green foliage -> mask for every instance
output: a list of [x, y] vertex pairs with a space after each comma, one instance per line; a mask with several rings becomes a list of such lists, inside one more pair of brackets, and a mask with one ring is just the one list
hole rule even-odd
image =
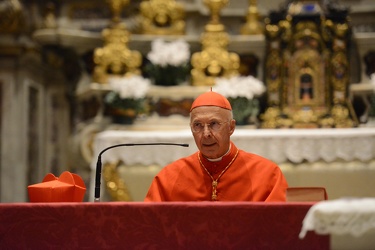
[[151, 78], [154, 82], [155, 85], [166, 86], [172, 86], [177, 85], [183, 82], [187, 79], [190, 74], [190, 64], [187, 63], [181, 66], [174, 66], [170, 65], [162, 66], [155, 65], [151, 63], [149, 63], [145, 65], [144, 70], [143, 70], [147, 77]]
[[233, 112], [234, 119], [236, 120], [236, 124], [240, 125], [244, 125], [252, 123], [255, 121], [257, 116], [259, 112], [259, 101], [256, 99], [249, 99], [245, 97], [241, 97], [231, 98], [232, 97], [228, 98], [228, 99], [231, 104]]
[[104, 99], [104, 103], [112, 108], [119, 109], [131, 109], [138, 113], [144, 112], [146, 108], [146, 102], [145, 98], [136, 99], [134, 98], [128, 98], [122, 99], [117, 92], [112, 91], [108, 93], [107, 93]]

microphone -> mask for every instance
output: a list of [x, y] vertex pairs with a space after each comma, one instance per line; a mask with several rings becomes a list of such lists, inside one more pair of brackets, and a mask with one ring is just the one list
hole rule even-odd
[[108, 147], [104, 149], [99, 153], [96, 166], [96, 170], [95, 187], [95, 197], [94, 202], [99, 202], [100, 200], [100, 196], [101, 178], [101, 172], [102, 168], [101, 155], [108, 150], [116, 147], [129, 146], [158, 146], [169, 145], [176, 146], [189, 147], [189, 144], [170, 143], [166, 143], [160, 142], [162, 143], [137, 143], [123, 144], [119, 144]]

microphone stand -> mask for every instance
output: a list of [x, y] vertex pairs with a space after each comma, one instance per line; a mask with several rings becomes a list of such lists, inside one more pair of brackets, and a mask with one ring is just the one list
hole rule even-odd
[[153, 146], [158, 145], [156, 146], [171, 145], [176, 146], [189, 147], [189, 144], [169, 143], [131, 143], [129, 144], [119, 144], [108, 147], [104, 149], [99, 153], [96, 166], [95, 191], [95, 195], [94, 202], [99, 202], [100, 200], [100, 196], [101, 178], [102, 164], [101, 159], [101, 155], [108, 150], [116, 147], [129, 146]]

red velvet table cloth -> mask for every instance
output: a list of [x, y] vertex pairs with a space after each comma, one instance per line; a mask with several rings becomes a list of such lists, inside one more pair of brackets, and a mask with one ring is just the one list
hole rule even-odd
[[162, 203], [124, 202], [104, 202], [102, 203], [17, 203], [0, 204], [0, 249], [216, 249], [320, 249], [329, 249], [329, 236], [317, 235], [313, 232], [308, 232], [304, 239], [297, 238], [302, 227], [302, 222], [312, 203], [293, 203], [233, 202], [166, 202]]

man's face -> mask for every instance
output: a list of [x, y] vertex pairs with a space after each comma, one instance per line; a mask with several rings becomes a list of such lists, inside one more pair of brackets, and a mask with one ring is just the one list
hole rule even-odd
[[230, 137], [233, 133], [235, 128], [235, 120], [232, 119], [231, 111], [219, 107], [211, 106], [201, 106], [203, 107], [198, 107], [192, 110], [190, 116], [190, 122], [191, 128], [195, 142], [198, 148], [201, 152], [203, 156], [207, 158], [212, 159], [218, 158], [222, 156], [228, 151], [230, 143]]

